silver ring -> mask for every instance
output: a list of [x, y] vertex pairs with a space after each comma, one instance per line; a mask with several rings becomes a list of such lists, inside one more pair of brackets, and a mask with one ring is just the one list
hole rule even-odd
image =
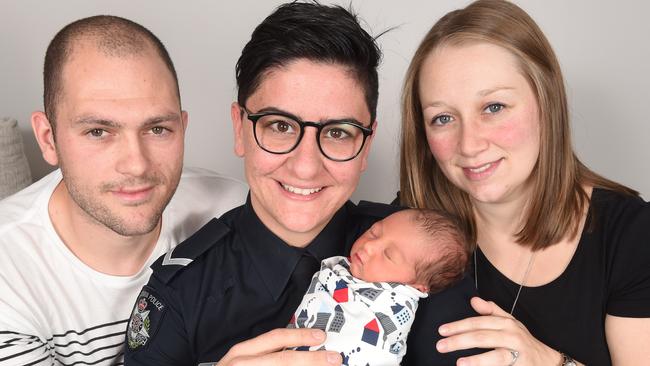
[[519, 352], [515, 350], [511, 349], [508, 349], [512, 357], [512, 361], [510, 362], [508, 366], [513, 366], [516, 362], [517, 361], [519, 356]]
[[508, 366], [512, 366], [516, 363], [518, 358], [519, 358], [519, 351], [515, 351], [514, 349], [508, 349], [509, 352], [510, 350], [510, 356], [512, 356], [512, 360], [508, 365]]

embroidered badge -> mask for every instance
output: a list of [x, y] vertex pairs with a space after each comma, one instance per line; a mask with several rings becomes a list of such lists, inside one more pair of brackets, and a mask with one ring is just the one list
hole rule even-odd
[[127, 342], [130, 349], [135, 350], [145, 345], [150, 339], [162, 316], [165, 306], [152, 289], [145, 287], [141, 292], [138, 297], [130, 318], [127, 330]]

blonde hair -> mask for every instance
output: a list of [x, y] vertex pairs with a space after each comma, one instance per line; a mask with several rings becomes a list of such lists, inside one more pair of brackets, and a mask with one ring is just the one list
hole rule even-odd
[[439, 20], [426, 35], [417, 49], [406, 74], [403, 92], [400, 174], [400, 200], [403, 205], [445, 210], [459, 217], [474, 246], [476, 241], [476, 223], [469, 196], [448, 180], [432, 156], [426, 138], [419, 93], [419, 78], [424, 59], [437, 49], [446, 45], [461, 45], [467, 43], [485, 42], [499, 46], [510, 52], [518, 62], [521, 74], [526, 78], [537, 99], [539, 110], [540, 132], [540, 149], [538, 159], [531, 176], [532, 196], [524, 214], [523, 226], [516, 235], [517, 242], [536, 250], [547, 247], [567, 237], [574, 238], [578, 231], [581, 216], [588, 205], [589, 198], [583, 184], [615, 190], [629, 194], [638, 195], [636, 191], [606, 179], [589, 170], [577, 157], [572, 148], [567, 101], [562, 73], [554, 51], [543, 33], [531, 17], [515, 4], [501, 0], [478, 0], [463, 9], [452, 11]]

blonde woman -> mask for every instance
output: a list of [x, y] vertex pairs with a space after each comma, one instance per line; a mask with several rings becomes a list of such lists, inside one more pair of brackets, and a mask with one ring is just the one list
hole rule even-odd
[[438, 331], [445, 337], [435, 345], [440, 352], [477, 347], [491, 349], [482, 354], [459, 359], [458, 365], [640, 365], [650, 361], [650, 207], [635, 191], [592, 172], [578, 160], [571, 145], [567, 103], [562, 74], [554, 52], [544, 35], [529, 15], [512, 3], [495, 0], [483, 0], [447, 14], [434, 25], [419, 46], [408, 71], [404, 87], [401, 162], [401, 203], [410, 206], [442, 209], [460, 216], [476, 247], [471, 266], [480, 298], [472, 298], [472, 306], [481, 316], [443, 325]]

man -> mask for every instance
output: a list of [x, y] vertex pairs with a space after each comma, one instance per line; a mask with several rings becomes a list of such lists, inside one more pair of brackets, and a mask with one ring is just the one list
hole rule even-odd
[[[231, 106], [237, 156], [243, 157], [250, 194], [247, 203], [212, 221], [172, 252], [178, 263], [170, 266], [160, 259], [154, 264], [154, 274], [136, 302], [127, 330], [126, 365], [194, 365], [198, 364], [305, 365], [330, 365], [346, 362], [338, 352], [326, 351], [311, 352], [283, 351], [287, 347], [317, 345], [323, 342], [326, 333], [311, 329], [285, 329], [321, 260], [334, 255], [347, 255], [354, 239], [373, 222], [398, 208], [381, 205], [356, 206], [348, 201], [366, 167], [369, 150], [376, 127], [379, 49], [373, 38], [361, 28], [355, 16], [343, 8], [310, 3], [293, 2], [281, 6], [255, 29], [237, 64], [238, 101]], [[442, 323], [470, 315], [471, 283], [467, 292], [458, 288], [424, 302], [417, 314], [425, 320], [424, 326], [415, 326], [406, 351], [423, 356], [411, 358], [411, 364], [455, 364], [457, 355], [437, 355], [434, 345], [439, 336], [436, 329]], [[346, 319], [334, 314], [323, 326], [331, 330]]]
[[178, 82], [172, 62], [162, 43], [144, 27], [125, 19], [109, 16], [95, 16], [71, 23], [57, 34], [47, 49], [44, 71], [44, 112], [33, 112], [31, 124], [46, 162], [61, 168], [0, 203], [0, 357], [0, 363], [13, 365], [62, 364], [110, 365], [122, 362], [124, 330], [134, 300], [149, 276], [151, 263], [214, 217], [243, 202], [246, 192], [243, 184], [202, 170], [190, 169], [182, 172], [184, 135], [188, 120], [187, 112], [181, 110]]

